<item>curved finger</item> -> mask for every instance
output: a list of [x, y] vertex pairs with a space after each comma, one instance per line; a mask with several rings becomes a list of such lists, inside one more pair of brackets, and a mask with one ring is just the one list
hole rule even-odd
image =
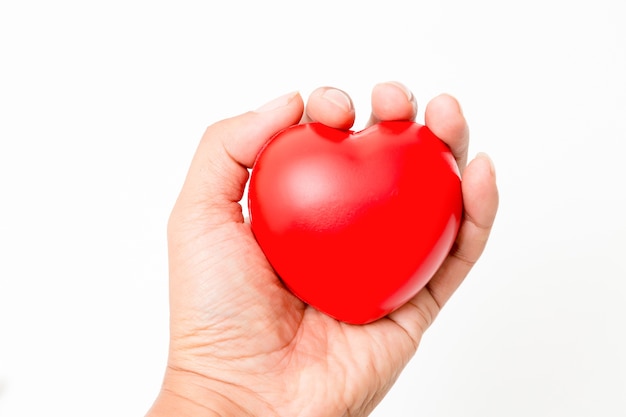
[[396, 120], [414, 120], [417, 112], [417, 105], [416, 100], [412, 92], [402, 83], [393, 81], [377, 84], [372, 91], [371, 98], [372, 112], [368, 124], [370, 126], [381, 121]]
[[461, 284], [481, 255], [485, 247], [496, 216], [499, 200], [493, 165], [489, 157], [484, 154], [479, 154], [467, 167], [462, 184], [464, 208], [464, 215], [455, 244], [445, 261], [423, 290], [404, 306], [393, 313], [388, 317], [404, 328], [407, 332], [418, 340], [420, 335], [430, 326], [441, 309]]
[[462, 282], [481, 255], [487, 243], [495, 218], [499, 202], [499, 197], [495, 177], [495, 170], [489, 157], [485, 154], [479, 154], [467, 167], [462, 184], [464, 208], [463, 220], [454, 246], [445, 262], [427, 286], [428, 289], [439, 306], [443, 306]]
[[251, 112], [217, 122], [206, 129], [193, 158], [181, 191], [173, 211], [171, 219], [182, 218], [186, 219], [199, 217], [212, 224], [234, 220], [242, 221], [241, 207], [237, 204], [242, 197], [248, 176], [247, 169], [252, 167], [258, 153], [264, 144], [277, 132], [298, 122], [301, 117], [303, 109], [303, 101], [298, 92], [282, 96]]
[[355, 112], [352, 100], [346, 92], [332, 87], [322, 87], [315, 90], [309, 97], [304, 114], [300, 122], [302, 123], [313, 122], [319, 122], [331, 127], [339, 129], [350, 129], [355, 121]]
[[467, 155], [469, 144], [469, 128], [458, 101], [453, 97], [447, 94], [443, 94], [436, 97], [429, 102], [425, 111], [425, 123], [433, 133], [447, 144], [453, 152], [458, 165], [461, 172], [463, 172], [467, 163]]

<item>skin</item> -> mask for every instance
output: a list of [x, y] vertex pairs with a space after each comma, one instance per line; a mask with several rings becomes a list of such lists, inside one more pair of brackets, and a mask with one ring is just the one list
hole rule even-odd
[[[279, 130], [300, 122], [317, 121], [344, 130], [354, 124], [355, 110], [349, 97], [341, 90], [324, 87], [312, 92], [306, 105], [298, 93], [282, 96], [257, 110], [215, 123], [207, 129], [199, 145], [168, 223], [170, 279], [170, 342], [168, 363], [161, 391], [147, 416], [363, 416], [369, 414], [388, 391], [417, 349], [423, 334], [479, 258], [485, 246], [497, 211], [498, 197], [493, 163], [482, 153], [466, 165], [469, 131], [457, 100], [447, 95], [436, 96], [426, 107], [425, 122], [433, 132], [451, 147], [462, 173], [464, 215], [456, 243], [444, 263], [426, 287], [404, 306], [382, 319], [367, 325], [358, 326], [341, 323], [305, 305], [283, 287], [256, 242], [239, 204], [255, 157], [265, 142]], [[414, 120], [417, 107], [414, 97], [403, 84], [390, 82], [376, 85], [372, 92], [372, 112], [369, 124], [384, 120]]]

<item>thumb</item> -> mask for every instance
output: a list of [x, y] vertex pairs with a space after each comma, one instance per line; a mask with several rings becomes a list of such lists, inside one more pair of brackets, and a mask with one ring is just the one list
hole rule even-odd
[[254, 111], [217, 122], [206, 129], [193, 158], [182, 189], [174, 207], [170, 221], [170, 225], [190, 222], [197, 226], [196, 220], [200, 220], [204, 226], [212, 226], [229, 222], [243, 222], [241, 207], [238, 203], [242, 197], [248, 177], [248, 168], [251, 168], [260, 149], [277, 132], [298, 122], [302, 115], [304, 107], [303, 101], [299, 93], [295, 92], [277, 98]]

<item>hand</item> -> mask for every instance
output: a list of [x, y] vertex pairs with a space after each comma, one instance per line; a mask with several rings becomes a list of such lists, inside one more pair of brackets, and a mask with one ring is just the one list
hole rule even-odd
[[[321, 88], [311, 94], [306, 109], [299, 93], [283, 96], [255, 111], [216, 123], [207, 129], [200, 143], [168, 225], [170, 276], [170, 346], [168, 364], [161, 392], [148, 416], [272, 416], [367, 415], [383, 397], [417, 349], [423, 334], [478, 259], [484, 249], [497, 209], [498, 197], [493, 166], [486, 156], [480, 155], [466, 166], [469, 131], [456, 99], [446, 95], [434, 98], [426, 108], [425, 121], [429, 128], [452, 148], [463, 177], [462, 186], [465, 211], [456, 243], [447, 259], [426, 287], [404, 306], [375, 323], [359, 326], [339, 322], [305, 305], [284, 288], [257, 244], [239, 205], [251, 167], [260, 148], [276, 132], [298, 122], [318, 121], [336, 128], [351, 128], [355, 114], [351, 99], [338, 89]], [[382, 120], [415, 119], [416, 104], [412, 94], [398, 83], [384, 83], [375, 87], [372, 93], [372, 114], [369, 125]]]

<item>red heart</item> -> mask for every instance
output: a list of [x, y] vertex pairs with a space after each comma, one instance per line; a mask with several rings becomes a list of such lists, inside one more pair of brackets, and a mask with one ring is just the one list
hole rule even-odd
[[397, 121], [380, 123], [360, 132], [338, 130], [316, 123], [293, 126], [275, 135], [260, 152], [253, 168], [249, 186], [249, 207], [252, 230], [265, 255], [286, 286], [303, 301], [334, 318], [350, 323], [362, 324], [377, 320], [403, 305], [424, 287], [450, 251], [459, 228], [462, 211], [461, 181], [457, 165], [450, 149], [426, 127], [413, 122]]

